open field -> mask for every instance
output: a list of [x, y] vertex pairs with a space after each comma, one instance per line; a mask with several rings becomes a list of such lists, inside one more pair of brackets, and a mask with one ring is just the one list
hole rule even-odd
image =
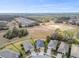
[[29, 32], [29, 36], [34, 39], [38, 39], [43, 38], [44, 39], [48, 36], [52, 34], [55, 29], [60, 28], [62, 30], [71, 30], [71, 29], [75, 31], [78, 30], [79, 27], [77, 26], [64, 24], [56, 24], [52, 22], [47, 22], [49, 23], [41, 24], [40, 26], [36, 26], [32, 28], [27, 28]]
[[0, 47], [7, 44], [7, 43], [12, 42], [17, 42], [17, 43], [21, 41], [28, 40], [30, 40], [30, 38], [35, 39], [33, 40], [40, 39], [44, 39], [45, 40], [47, 36], [51, 35], [56, 28], [60, 28], [62, 30], [67, 30], [71, 29], [69, 30], [73, 29], [74, 31], [78, 31], [79, 27], [74, 25], [60, 24], [62, 23], [58, 24], [51, 22], [47, 22], [49, 23], [44, 23], [42, 24], [41, 22], [40, 26], [28, 27], [27, 29], [29, 33], [29, 35], [22, 38], [17, 38], [10, 40], [6, 39], [2, 37], [3, 35], [6, 31], [1, 31], [0, 34]]
[[[26, 58], [24, 57], [28, 56], [22, 48], [24, 47], [20, 46], [26, 41], [28, 41], [32, 42], [32, 40], [30, 39], [36, 40], [41, 39], [45, 40], [47, 36], [50, 36], [54, 31], [54, 30], [58, 28], [62, 30], [71, 30], [72, 28], [72, 30], [77, 32], [78, 30], [79, 32], [78, 28], [79, 30], [79, 27], [78, 26], [65, 24], [59, 23], [55, 23], [51, 21], [51, 22], [44, 23], [40, 23], [40, 25], [39, 26], [29, 27], [27, 29], [29, 33], [29, 35], [21, 38], [18, 38], [18, 37], [11, 40], [6, 39], [1, 36], [5, 35], [3, 34], [7, 32], [5, 31], [1, 31], [0, 34], [1, 32], [0, 37], [1, 35], [0, 42], [0, 47], [3, 47], [0, 49], [6, 49], [7, 48], [13, 50], [22, 54], [23, 56], [21, 57]], [[25, 29], [26, 29], [26, 28], [25, 27]]]

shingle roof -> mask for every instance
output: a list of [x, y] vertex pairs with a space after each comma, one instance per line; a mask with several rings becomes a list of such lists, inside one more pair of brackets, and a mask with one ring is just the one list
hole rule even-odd
[[7, 21], [0, 21], [0, 27], [6, 27], [7, 25]]
[[18, 18], [17, 18], [21, 24], [27, 26], [37, 23], [38, 22], [25, 18], [20, 17]]
[[39, 40], [36, 41], [36, 48], [39, 48], [44, 47], [44, 41], [39, 39]]
[[18, 58], [20, 54], [17, 52], [13, 51], [9, 49], [5, 49], [0, 51], [0, 56], [4, 58]]
[[79, 45], [76, 45], [72, 44], [71, 51], [71, 55], [72, 57], [76, 57], [79, 58]]
[[68, 53], [69, 47], [69, 45], [67, 43], [63, 42], [62, 41], [58, 49], [58, 52], [65, 53], [63, 54]]
[[31, 42], [25, 42], [24, 41], [23, 46], [26, 52], [29, 50], [30, 50], [34, 49], [33, 44], [32, 46]]
[[51, 48], [55, 50], [57, 46], [58, 42], [57, 40], [51, 40], [48, 45], [48, 48]]

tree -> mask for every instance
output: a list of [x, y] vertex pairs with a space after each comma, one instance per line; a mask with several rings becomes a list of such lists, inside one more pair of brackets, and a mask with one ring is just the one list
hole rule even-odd
[[7, 30], [9, 31], [5, 34], [4, 35], [3, 37], [8, 39], [12, 39], [18, 37], [23, 37], [27, 35], [28, 35], [28, 31], [25, 29], [20, 29], [20, 30], [15, 27], [11, 30]]
[[52, 35], [51, 38], [53, 40], [62, 40], [63, 38], [63, 34], [61, 30], [60, 29], [56, 29]]
[[74, 38], [73, 39], [74, 35], [74, 32], [72, 31], [67, 30], [63, 31], [64, 36], [63, 39], [63, 40], [68, 42], [71, 43], [73, 42]]

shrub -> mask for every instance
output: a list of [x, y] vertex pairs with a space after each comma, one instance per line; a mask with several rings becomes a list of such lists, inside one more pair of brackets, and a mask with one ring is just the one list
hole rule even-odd
[[8, 39], [12, 39], [16, 37], [23, 37], [27, 35], [28, 35], [28, 31], [26, 29], [22, 29], [20, 30], [15, 27], [11, 30], [7, 30], [9, 31], [5, 34], [4, 35], [3, 37]]
[[62, 40], [63, 38], [63, 34], [61, 30], [60, 29], [56, 29], [54, 33], [52, 34], [51, 39], [54, 40]]
[[[75, 35], [75, 32], [71, 30], [66, 30], [62, 31], [58, 29], [56, 29], [53, 34], [54, 35], [51, 35], [50, 39], [55, 40], [63, 41], [69, 43], [70, 44], [74, 43], [72, 44], [79, 44], [79, 38], [78, 37], [74, 38], [75, 37], [74, 33]], [[49, 41], [49, 40], [48, 39], [48, 41]]]

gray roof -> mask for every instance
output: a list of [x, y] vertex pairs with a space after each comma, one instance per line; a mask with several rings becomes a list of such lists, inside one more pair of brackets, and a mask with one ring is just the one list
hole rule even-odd
[[33, 50], [34, 48], [32, 44], [30, 43], [32, 42], [25, 42], [24, 41], [23, 46], [26, 52], [29, 50]]
[[48, 45], [48, 48], [52, 48], [52, 49], [56, 50], [56, 49], [58, 42], [57, 40], [51, 40]]
[[79, 59], [79, 45], [76, 45], [72, 44], [71, 51], [71, 56], [74, 57], [78, 57]]
[[39, 40], [36, 41], [36, 48], [39, 48], [44, 47], [44, 41], [39, 39]]
[[22, 25], [27, 26], [32, 25], [37, 23], [38, 22], [25, 18], [19, 17], [18, 19]]
[[6, 21], [0, 21], [0, 27], [6, 27], [8, 22]]
[[19, 55], [21, 55], [17, 52], [13, 51], [9, 49], [5, 49], [0, 51], [0, 56], [4, 58], [19, 58]]
[[61, 42], [60, 46], [59, 44], [58, 52], [65, 53], [63, 54], [68, 53], [69, 48], [69, 44], [65, 43], [66, 42]]

